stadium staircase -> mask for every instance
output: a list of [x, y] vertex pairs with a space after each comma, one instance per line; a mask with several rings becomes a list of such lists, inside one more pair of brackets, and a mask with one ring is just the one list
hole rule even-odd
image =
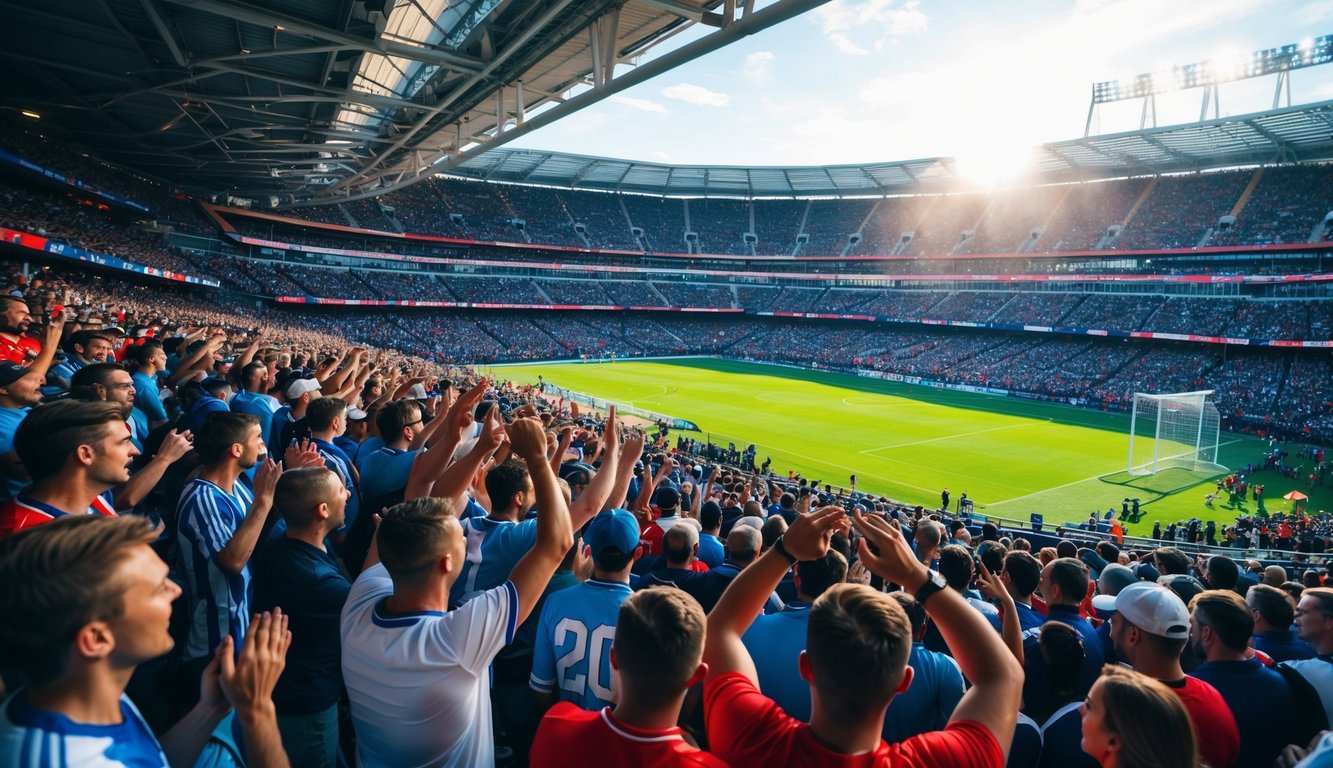
[[1024, 296], [1025, 294], [1020, 292], [1015, 294], [993, 312], [985, 318], [984, 322], [993, 322], [998, 315], [1011, 303]]
[[1230, 211], [1229, 215], [1238, 219], [1243, 210], [1263, 177], [1264, 171], [1263, 167], [1256, 169], [1246, 187], [1237, 201]]
[[1113, 235], [1108, 233], [1097, 244], [1093, 249], [1098, 250], [1107, 249], [1130, 225], [1139, 210], [1147, 201], [1159, 183], [1160, 177], [1154, 177], [1148, 185], [1142, 191], [1129, 211], [1121, 222], [1121, 229]]
[[644, 251], [651, 250], [647, 241], [646, 230], [639, 229], [642, 235], [638, 237], [634, 237], [633, 233], [635, 226], [622, 197], [617, 194], [617, 202], [628, 226], [628, 231], [638, 244], [640, 249]]
[[546, 302], [553, 305], [557, 303], [552, 298], [538, 282], [529, 280], [529, 282]]
[[[804, 245], [808, 243], [809, 238], [805, 230], [806, 224], [808, 220], [811, 208], [813, 204], [813, 200], [807, 200], [797, 231], [795, 243], [791, 251], [790, 256], [795, 257], [801, 255]], [[804, 244], [801, 240], [801, 235], [807, 235], [806, 240]]]
[[546, 336], [552, 339], [556, 345], [569, 351], [573, 351], [577, 345], [563, 339], [536, 321], [536, 319], [529, 318], [528, 322], [535, 327]]
[[361, 226], [346, 207], [341, 203], [337, 203], [336, 207], [343, 216], [349, 226], [356, 228], [361, 228]]
[[1038, 234], [1037, 238], [1029, 238], [1018, 248], [1016, 252], [1030, 252], [1035, 251], [1036, 247], [1050, 227], [1051, 222], [1055, 220], [1057, 215], [1062, 213], [1063, 206], [1076, 185], [1067, 185], [1067, 187], [1056, 202], [1048, 210], [1045, 218], [1037, 228]]
[[370, 291], [370, 295], [375, 296], [381, 294], [381, 291], [369, 282], [364, 276], [364, 274], [354, 270], [350, 270], [349, 273], [352, 279], [365, 286]]
[[1203, 247], [1208, 245], [1216, 231], [1217, 231], [1215, 227], [1209, 227], [1204, 233], [1200, 239], [1195, 245], [1195, 247]]
[[860, 244], [858, 243], [853, 243], [850, 238], [850, 234], [859, 233], [863, 233], [867, 224], [871, 221], [875, 213], [883, 201], [882, 199], [876, 201], [866, 215], [858, 225], [854, 233], [848, 233], [848, 239], [838, 256], [846, 256]]
[[644, 281], [652, 293], [658, 297], [663, 302], [662, 306], [674, 306], [670, 300], [650, 281]]

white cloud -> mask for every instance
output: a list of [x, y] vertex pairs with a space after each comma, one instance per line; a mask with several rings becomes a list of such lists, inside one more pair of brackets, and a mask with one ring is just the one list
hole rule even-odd
[[767, 82], [771, 77], [771, 64], [776, 56], [770, 51], [757, 51], [747, 55], [741, 74], [745, 79], [757, 84]]
[[726, 94], [712, 91], [704, 87], [692, 84], [681, 83], [664, 88], [661, 94], [665, 97], [682, 101], [699, 106], [718, 107], [724, 107], [730, 105], [730, 96]]
[[609, 101], [625, 105], [635, 109], [664, 116], [669, 115], [669, 111], [665, 105], [655, 101], [627, 96], [620, 94], [609, 96]]
[[920, 9], [920, 0], [833, 0], [815, 10], [824, 33], [834, 46], [845, 53], [861, 56], [869, 54], [869, 47], [881, 52], [888, 41], [926, 32], [929, 19]]

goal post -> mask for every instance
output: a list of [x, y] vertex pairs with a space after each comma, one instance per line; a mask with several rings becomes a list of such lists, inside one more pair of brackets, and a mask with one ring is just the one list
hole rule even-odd
[[1213, 390], [1160, 394], [1135, 393], [1131, 415], [1128, 466], [1130, 475], [1150, 475], [1166, 469], [1185, 469], [1191, 471], [1221, 472], [1226, 469], [1217, 461], [1220, 438], [1220, 416], [1215, 406], [1209, 399]]

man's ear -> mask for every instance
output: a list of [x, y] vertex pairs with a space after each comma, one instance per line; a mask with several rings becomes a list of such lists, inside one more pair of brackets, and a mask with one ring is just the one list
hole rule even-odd
[[907, 691], [914, 679], [914, 669], [909, 665], [904, 670], [903, 676], [895, 690], [895, 694], [901, 694]]
[[106, 658], [114, 650], [115, 644], [114, 636], [108, 624], [101, 621], [93, 621], [81, 628], [76, 634], [73, 645], [73, 651], [81, 657], [88, 660], [94, 661]]
[[799, 653], [798, 662], [798, 670], [800, 677], [808, 683], [813, 683], [813, 674], [807, 651], [803, 650]]
[[692, 687], [702, 681], [706, 675], [709, 668], [707, 664], [701, 662], [698, 666], [693, 674], [686, 683], [686, 687]]

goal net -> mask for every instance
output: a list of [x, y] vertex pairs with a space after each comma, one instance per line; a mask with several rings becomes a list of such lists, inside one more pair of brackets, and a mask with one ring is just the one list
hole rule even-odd
[[1151, 475], [1166, 469], [1182, 469], [1201, 472], [1220, 472], [1226, 469], [1217, 463], [1220, 434], [1220, 418], [1215, 406], [1209, 399], [1213, 392], [1209, 390], [1184, 393], [1162, 394], [1135, 393], [1131, 418], [1128, 472], [1132, 475]]

